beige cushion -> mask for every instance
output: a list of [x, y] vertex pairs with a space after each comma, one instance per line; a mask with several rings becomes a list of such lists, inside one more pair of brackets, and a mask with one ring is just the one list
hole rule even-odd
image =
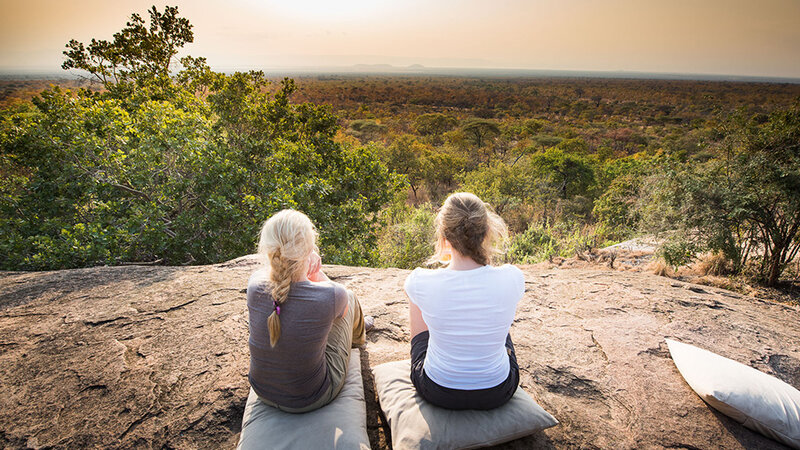
[[259, 400], [255, 393], [251, 388], [245, 409], [241, 434], [237, 449], [249, 450], [260, 449], [296, 449], [300, 448], [320, 450], [325, 449], [370, 449], [366, 428], [366, 409], [360, 362], [360, 353], [358, 349], [352, 349], [345, 383], [340, 393], [333, 402], [317, 410], [300, 414], [286, 413], [265, 404]]
[[666, 339], [673, 360], [681, 374], [689, 385], [706, 403], [745, 426], [792, 447], [800, 449], [800, 391], [780, 380], [750, 367], [708, 351], [690, 345]]
[[440, 449], [474, 448], [495, 445], [525, 436], [557, 424], [557, 420], [539, 406], [529, 395], [519, 388], [509, 402], [498, 408], [486, 411], [470, 410], [457, 411], [445, 409], [429, 404], [418, 395], [410, 379], [410, 360], [404, 360], [379, 365], [373, 369], [376, 390], [379, 397], [380, 406], [391, 428], [392, 446], [394, 450], [413, 449]]

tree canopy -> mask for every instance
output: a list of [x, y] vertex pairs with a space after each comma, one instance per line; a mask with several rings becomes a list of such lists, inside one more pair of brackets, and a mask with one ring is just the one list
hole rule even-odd
[[162, 13], [154, 5], [148, 12], [150, 21], [148, 26], [139, 14], [134, 13], [123, 29], [114, 34], [111, 41], [93, 39], [86, 45], [74, 39], [70, 40], [64, 53], [67, 58], [62, 65], [63, 70], [80, 69], [87, 72], [119, 97], [132, 94], [135, 89], [148, 89], [154, 96], [168, 96], [172, 86], [170, 71], [173, 67], [177, 53], [185, 44], [193, 42], [192, 26], [187, 19], [178, 16], [178, 8], [166, 6]]
[[658, 177], [659, 181], [654, 194], [659, 203], [670, 207], [672, 220], [684, 230], [679, 236], [697, 250], [720, 251], [733, 262], [732, 271], [738, 272], [746, 268], [748, 262], [755, 262], [757, 277], [769, 285], [774, 285], [786, 266], [797, 256], [800, 248], [800, 103], [788, 109], [775, 111], [769, 115], [757, 114], [749, 116], [741, 112], [722, 125], [720, 131], [727, 137], [716, 151], [719, 156], [699, 165], [695, 160], [682, 164]]
[[284, 79], [273, 95], [265, 89], [269, 82], [261, 72], [225, 74], [212, 71], [203, 58], [184, 58], [184, 69], [174, 76], [171, 72], [177, 50], [193, 39], [191, 24], [171, 6], [162, 11], [151, 9], [149, 27], [137, 13], [111, 41], [93, 40], [88, 46], [73, 40], [67, 45], [65, 69], [83, 69], [102, 82], [106, 90], [101, 93], [63, 91], [57, 87], [42, 92], [28, 109], [0, 115], [0, 172], [8, 174], [0, 184], [0, 259], [5, 269], [50, 269], [125, 262], [155, 262], [177, 264], [218, 262], [254, 251], [259, 228], [270, 215], [283, 208], [301, 209], [310, 216], [321, 232], [320, 248], [330, 262], [365, 264], [374, 260], [378, 213], [400, 187], [397, 177], [382, 164], [373, 148], [338, 144], [333, 138], [339, 125], [328, 107], [289, 101], [296, 88], [292, 79]]

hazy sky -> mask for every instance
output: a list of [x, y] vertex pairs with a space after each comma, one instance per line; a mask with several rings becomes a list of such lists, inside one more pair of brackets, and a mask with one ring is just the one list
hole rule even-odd
[[[800, 77], [800, 0], [323, 0], [192, 0], [171, 1], [194, 26], [195, 42], [187, 46], [183, 54], [206, 57], [216, 70], [388, 63], [395, 65], [422, 64], [426, 66], [574, 70], [629, 71]], [[154, 3], [162, 9], [164, 2], [129, 0], [0, 0], [0, 70], [59, 70], [64, 46], [72, 37], [84, 42], [93, 38], [110, 39], [112, 34], [122, 28], [131, 13], [138, 12], [146, 17], [146, 9]]]

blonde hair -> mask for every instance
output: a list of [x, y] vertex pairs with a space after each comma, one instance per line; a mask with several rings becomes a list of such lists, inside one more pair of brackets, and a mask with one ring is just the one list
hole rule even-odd
[[502, 247], [508, 234], [508, 229], [503, 219], [491, 210], [489, 206], [472, 193], [460, 192], [451, 195], [446, 199], [435, 220], [436, 228], [436, 243], [435, 252], [429, 262], [443, 262], [445, 251], [445, 239], [449, 242], [453, 248], [463, 255], [482, 265], [490, 264], [495, 256], [503, 253]]
[[270, 268], [270, 292], [276, 309], [269, 316], [267, 321], [271, 348], [276, 345], [280, 337], [281, 331], [279, 314], [279, 307], [286, 302], [292, 279], [304, 268], [304, 264], [311, 252], [317, 250], [316, 243], [317, 233], [314, 226], [308, 217], [301, 212], [289, 209], [285, 209], [275, 214], [266, 221], [262, 227], [258, 249], [259, 253], [265, 256]]

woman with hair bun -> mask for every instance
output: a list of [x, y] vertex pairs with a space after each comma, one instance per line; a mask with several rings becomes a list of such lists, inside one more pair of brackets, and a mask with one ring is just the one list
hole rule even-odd
[[434, 269], [416, 268], [406, 279], [405, 290], [410, 300], [411, 350], [411, 379], [418, 393], [431, 404], [450, 409], [492, 409], [503, 405], [515, 394], [519, 381], [519, 370], [509, 331], [514, 318], [517, 304], [524, 294], [524, 280], [522, 272], [512, 265], [495, 266], [491, 264], [507, 234], [507, 228], [503, 220], [489, 209], [485, 203], [472, 193], [457, 193], [448, 197], [436, 217], [436, 250], [431, 260], [445, 264], [446, 268]]
[[316, 244], [317, 233], [313, 224], [305, 214], [292, 210], [282, 210], [268, 219], [261, 230], [258, 252], [266, 258], [267, 266], [254, 272], [248, 281], [247, 300], [249, 313], [250, 385], [263, 403], [287, 412], [300, 413], [320, 408], [333, 400], [343, 388], [351, 347], [365, 345], [364, 318], [359, 304], [353, 293], [337, 283], [332, 282], [321, 269], [321, 261]]

